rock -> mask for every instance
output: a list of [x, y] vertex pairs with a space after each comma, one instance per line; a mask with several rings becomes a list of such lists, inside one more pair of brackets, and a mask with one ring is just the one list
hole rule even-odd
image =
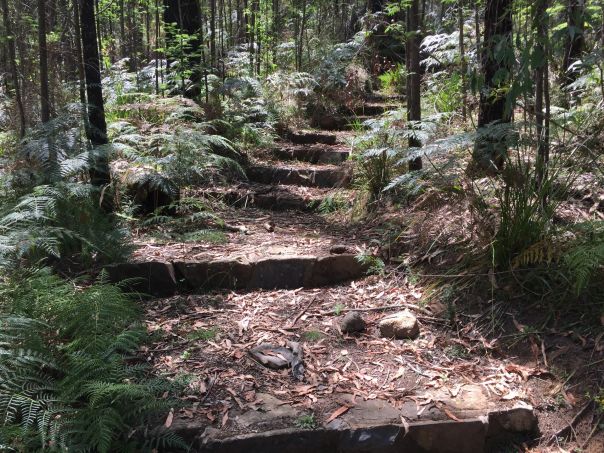
[[364, 331], [366, 327], [366, 324], [360, 313], [355, 311], [351, 311], [342, 318], [340, 322], [340, 330], [344, 333], [358, 333]]
[[415, 339], [419, 334], [419, 326], [416, 317], [408, 310], [406, 310], [386, 317], [380, 321], [379, 325], [381, 337], [384, 337], [402, 339]]
[[345, 281], [359, 278], [365, 275], [367, 270], [367, 266], [359, 262], [353, 254], [342, 254], [340, 255], [334, 255], [319, 257], [314, 267], [311, 280], [307, 286], [312, 287], [316, 287], [336, 284]]
[[345, 245], [341, 244], [335, 244], [337, 245], [333, 245], [330, 249], [330, 254], [343, 254], [348, 253], [350, 252], [349, 248]]
[[261, 410], [250, 410], [237, 417], [236, 421], [238, 425], [245, 428], [264, 429], [270, 428], [277, 424], [291, 425], [293, 420], [295, 420], [300, 414], [298, 410], [288, 404], [284, 401], [280, 400], [269, 394], [257, 393], [257, 403], [262, 403]]

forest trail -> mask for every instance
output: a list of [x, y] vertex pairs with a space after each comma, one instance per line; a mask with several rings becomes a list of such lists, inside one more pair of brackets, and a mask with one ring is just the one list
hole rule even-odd
[[[422, 292], [406, 279], [367, 274], [371, 262], [357, 259], [362, 255], [370, 256], [370, 238], [364, 236], [362, 225], [354, 227], [325, 215], [326, 203], [344, 202], [355, 193], [351, 186], [350, 147], [345, 143], [355, 132], [339, 130], [297, 131], [249, 159], [249, 179], [230, 186], [204, 189], [204, 197], [219, 197], [228, 205], [219, 213], [230, 230], [227, 243], [183, 242], [151, 243], [147, 237], [139, 237], [133, 262], [112, 267], [111, 276], [140, 278], [138, 290], [162, 297], [146, 303], [147, 329], [158, 337], [145, 353], [157, 372], [186, 382], [187, 404], [178, 414], [171, 426], [195, 445], [197, 451], [219, 452], [238, 451], [330, 451], [425, 451], [476, 452], [534, 429], [536, 419], [530, 406], [514, 404], [513, 397], [523, 391], [522, 369], [491, 358], [470, 359], [455, 352], [454, 338], [445, 338], [434, 315], [418, 304]], [[422, 327], [420, 337], [412, 342], [390, 339], [381, 329], [382, 319], [397, 312]], [[347, 312], [358, 311], [363, 319], [361, 336], [344, 323]], [[472, 329], [466, 348], [489, 348], [488, 341]], [[391, 104], [384, 103], [382, 108], [372, 103], [371, 114], [378, 115]], [[268, 362], [283, 362], [277, 371]]]

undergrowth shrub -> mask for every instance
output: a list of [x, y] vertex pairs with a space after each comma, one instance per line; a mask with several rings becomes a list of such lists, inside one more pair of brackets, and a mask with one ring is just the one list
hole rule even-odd
[[398, 94], [404, 91], [406, 87], [406, 83], [407, 75], [405, 66], [399, 63], [390, 69], [377, 76], [380, 82], [380, 88], [385, 92], [389, 94]]
[[85, 267], [94, 264], [110, 263], [124, 260], [131, 250], [127, 243], [129, 232], [117, 218], [102, 211], [94, 201], [95, 188], [89, 185], [70, 183], [61, 183], [53, 186], [48, 185], [35, 187], [31, 193], [13, 201], [5, 199], [0, 218], [0, 266], [11, 266], [17, 263], [35, 263], [42, 259], [55, 261], [62, 257], [64, 262], [73, 262]]
[[148, 428], [158, 425], [157, 414], [165, 414], [175, 402], [161, 397], [163, 393], [170, 390], [170, 384], [159, 380], [149, 381], [145, 379], [145, 367], [133, 358], [145, 334], [137, 306], [117, 287], [105, 283], [102, 279], [87, 287], [79, 287], [78, 282], [64, 281], [46, 269], [25, 272], [7, 279], [0, 287], [0, 439], [0, 449], [19, 452], [48, 451], [150, 451], [155, 448], [182, 448], [182, 441], [172, 434]]

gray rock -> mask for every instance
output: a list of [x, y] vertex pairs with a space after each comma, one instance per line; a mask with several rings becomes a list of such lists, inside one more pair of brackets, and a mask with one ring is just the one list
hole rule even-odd
[[340, 321], [340, 330], [344, 333], [348, 333], [352, 334], [361, 332], [365, 330], [366, 324], [360, 313], [355, 311], [351, 311], [344, 316]]
[[337, 245], [333, 245], [330, 249], [330, 254], [339, 254], [350, 253], [349, 249], [346, 245], [340, 244], [335, 244]]
[[380, 332], [382, 337], [402, 339], [415, 339], [419, 334], [419, 326], [416, 318], [408, 309], [388, 316], [382, 319], [379, 324]]

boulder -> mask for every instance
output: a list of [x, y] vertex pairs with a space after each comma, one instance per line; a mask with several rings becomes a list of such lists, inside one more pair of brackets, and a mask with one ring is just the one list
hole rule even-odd
[[340, 329], [343, 333], [347, 333], [352, 334], [361, 332], [365, 330], [366, 324], [360, 313], [355, 311], [351, 311], [344, 316], [340, 321]]
[[419, 334], [419, 326], [416, 318], [408, 309], [388, 316], [382, 319], [379, 324], [380, 332], [382, 337], [402, 339], [415, 339]]

